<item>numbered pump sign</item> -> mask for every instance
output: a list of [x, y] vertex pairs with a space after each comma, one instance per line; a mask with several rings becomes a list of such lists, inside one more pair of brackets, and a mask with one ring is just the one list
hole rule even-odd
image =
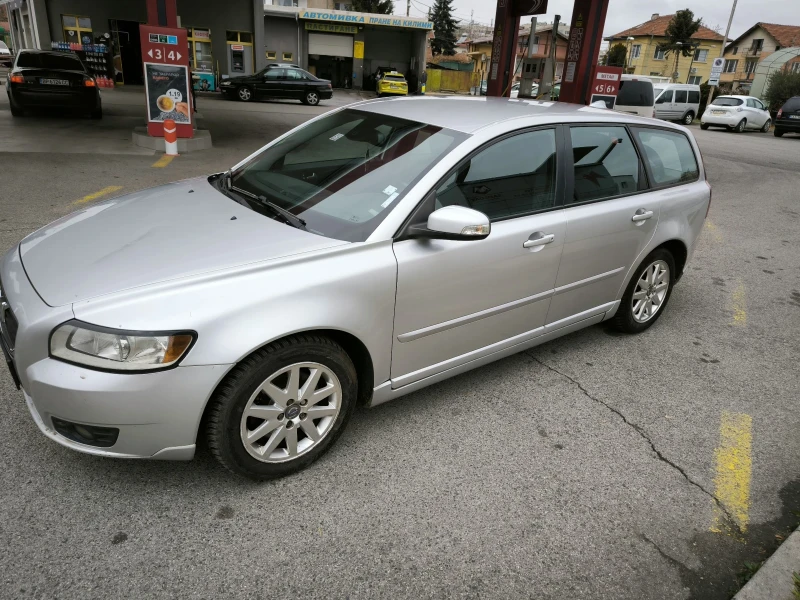
[[622, 73], [622, 67], [611, 67], [599, 65], [595, 67], [595, 72], [590, 91], [591, 97], [590, 104], [599, 101], [603, 101], [608, 109], [613, 110], [619, 90]]
[[191, 85], [189, 75], [188, 48], [187, 35], [184, 29], [169, 28], [140, 25], [140, 34], [148, 114], [148, 134], [154, 137], [164, 137], [163, 122], [170, 119], [176, 123], [178, 137], [193, 138]]

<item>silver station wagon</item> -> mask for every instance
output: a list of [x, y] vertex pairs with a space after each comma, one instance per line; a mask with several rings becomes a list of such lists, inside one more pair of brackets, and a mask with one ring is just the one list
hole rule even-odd
[[366, 102], [331, 111], [285, 134], [226, 172], [142, 191], [86, 208], [38, 230], [7, 253], [0, 264], [2, 351], [39, 430], [63, 446], [92, 454], [125, 458], [191, 459], [202, 435], [219, 461], [233, 472], [261, 480], [292, 473], [310, 464], [335, 443], [358, 404], [375, 405], [603, 320], [625, 333], [641, 333], [659, 318], [696, 245], [712, 196], [695, 139], [684, 127], [596, 108], [525, 100], [420, 97]]

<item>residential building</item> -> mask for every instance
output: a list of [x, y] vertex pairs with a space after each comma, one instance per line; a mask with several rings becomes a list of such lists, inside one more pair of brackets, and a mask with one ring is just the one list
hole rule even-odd
[[624, 44], [628, 50], [625, 72], [639, 75], [669, 77], [675, 82], [699, 84], [707, 82], [710, 76], [711, 66], [714, 58], [721, 55], [723, 36], [702, 25], [691, 38], [694, 50], [689, 57], [680, 53], [676, 63], [675, 53], [667, 54], [658, 46], [667, 42], [666, 29], [675, 14], [665, 15], [653, 14], [650, 20], [605, 38], [611, 46], [618, 43]]
[[[768, 56], [781, 49], [800, 46], [800, 26], [794, 26], [764, 23], [756, 23], [739, 37], [731, 41], [726, 48], [724, 56], [726, 60], [723, 74], [720, 78], [720, 83], [731, 86], [731, 89], [746, 91], [750, 89], [755, 75], [757, 65]], [[786, 68], [796, 72], [800, 72], [800, 55], [787, 63]]]
[[468, 48], [467, 54], [472, 58], [473, 64], [473, 72], [477, 74], [476, 78], [479, 82], [488, 80], [489, 71], [491, 60], [493, 37], [481, 37], [467, 41]]

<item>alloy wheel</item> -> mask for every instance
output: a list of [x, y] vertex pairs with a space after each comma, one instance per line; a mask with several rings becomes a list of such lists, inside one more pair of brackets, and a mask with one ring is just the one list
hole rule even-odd
[[662, 260], [657, 260], [648, 266], [642, 273], [632, 296], [631, 309], [634, 320], [640, 323], [644, 323], [652, 319], [662, 305], [669, 289], [670, 279], [670, 270], [668, 264]]
[[334, 371], [320, 363], [304, 362], [287, 366], [270, 375], [253, 393], [246, 404], [241, 418], [240, 435], [243, 446], [251, 456], [262, 462], [275, 463], [290, 461], [306, 453], [319, 444], [331, 430], [339, 415], [342, 403], [342, 387]]
[[763, 132], [769, 132], [771, 125], [771, 120], [768, 119], [765, 123], [761, 130]]
[[249, 88], [243, 87], [245, 88], [240, 88], [238, 92], [239, 98], [244, 101], [249, 101], [251, 98], [251, 92]]
[[743, 118], [737, 125], [734, 130], [735, 132], [740, 133], [744, 131], [746, 122]]
[[684, 118], [684, 123], [687, 125], [691, 125], [694, 119], [694, 115], [691, 113], [687, 113]]
[[308, 104], [313, 105], [317, 105], [319, 102], [319, 98], [317, 94], [313, 92], [309, 92], [306, 97]]

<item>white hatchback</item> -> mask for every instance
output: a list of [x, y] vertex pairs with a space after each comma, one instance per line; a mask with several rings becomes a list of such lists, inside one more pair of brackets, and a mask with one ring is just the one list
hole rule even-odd
[[739, 133], [747, 129], [755, 129], [764, 132], [768, 132], [772, 124], [770, 114], [761, 100], [747, 96], [728, 95], [717, 97], [706, 109], [701, 118], [701, 129], [706, 130], [711, 126], [720, 126]]

